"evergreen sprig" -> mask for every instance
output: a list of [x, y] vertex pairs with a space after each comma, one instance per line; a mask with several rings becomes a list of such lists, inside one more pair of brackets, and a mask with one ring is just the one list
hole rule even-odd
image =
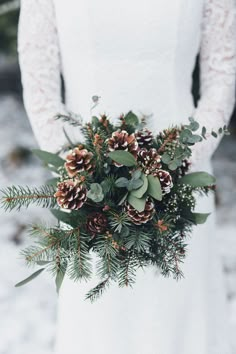
[[22, 207], [28, 208], [30, 204], [35, 204], [44, 208], [53, 208], [56, 204], [56, 198], [54, 197], [55, 189], [52, 185], [46, 185], [38, 188], [34, 188], [17, 186], [8, 187], [4, 190], [0, 191], [2, 195], [0, 202], [3, 207], [6, 211], [11, 211], [14, 209], [20, 211]]
[[57, 114], [55, 117], [56, 120], [60, 120], [67, 123], [72, 126], [75, 127], [82, 127], [83, 125], [81, 116], [77, 116], [73, 114]]

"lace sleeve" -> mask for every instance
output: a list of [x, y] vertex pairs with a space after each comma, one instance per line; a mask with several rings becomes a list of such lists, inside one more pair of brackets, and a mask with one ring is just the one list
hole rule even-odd
[[[235, 97], [236, 59], [236, 8], [234, 0], [205, 0], [205, 4], [203, 16], [201, 45], [200, 56], [201, 99], [199, 101], [198, 106], [194, 114], [196, 120], [202, 125], [204, 125], [210, 133], [213, 127], [216, 132], [222, 125], [228, 125], [234, 107]], [[199, 144], [195, 145], [192, 159], [193, 167], [198, 165], [204, 159], [209, 159], [216, 149], [221, 139], [210, 136], [207, 140]]]
[[56, 113], [66, 113], [61, 100], [60, 55], [57, 34], [55, 14], [52, 0], [21, 0], [21, 9], [18, 30], [18, 50], [22, 79], [24, 104], [32, 126], [35, 135], [41, 148], [53, 152], [57, 151], [66, 140], [63, 131], [63, 124], [53, 118]]

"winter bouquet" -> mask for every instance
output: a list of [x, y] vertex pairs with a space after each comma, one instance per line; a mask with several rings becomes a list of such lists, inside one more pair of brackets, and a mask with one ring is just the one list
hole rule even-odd
[[[58, 221], [57, 226], [48, 228], [43, 225], [35, 225], [30, 229], [35, 243], [22, 252], [27, 264], [42, 267], [28, 278], [15, 286], [20, 286], [33, 279], [47, 268], [55, 277], [58, 291], [66, 273], [73, 281], [86, 280], [93, 276], [92, 252], [97, 256], [96, 273], [101, 280], [96, 287], [90, 290], [85, 297], [92, 301], [98, 298], [113, 281], [121, 287], [134, 285], [137, 270], [151, 265], [158, 268], [162, 276], [182, 277], [180, 265], [186, 256], [187, 240], [194, 225], [204, 223], [209, 214], [194, 213], [197, 192], [206, 195], [215, 188], [215, 178], [205, 172], [188, 173], [193, 146], [206, 138], [206, 128], [202, 127], [200, 135], [195, 132], [201, 127], [194, 119], [190, 117], [188, 125], [174, 126], [155, 135], [145, 127], [145, 119], [139, 117], [131, 111], [120, 116], [118, 124], [112, 124], [107, 115], [93, 116], [90, 123], [83, 124], [73, 116], [57, 116], [77, 129], [81, 129], [84, 139], [75, 146], [69, 139], [69, 145], [64, 152], [65, 159], [56, 154], [38, 150], [33, 151], [56, 176], [45, 185], [39, 188], [10, 187], [2, 191], [2, 205], [7, 210], [18, 209], [34, 204], [48, 208]], [[226, 126], [217, 133], [227, 133]], [[218, 136], [213, 130], [212, 135]]]

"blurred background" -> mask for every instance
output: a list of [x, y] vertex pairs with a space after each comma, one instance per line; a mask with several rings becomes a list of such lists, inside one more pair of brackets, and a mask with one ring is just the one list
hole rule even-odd
[[[0, 354], [51, 354], [56, 327], [56, 295], [53, 282], [44, 275], [31, 285], [15, 289], [14, 284], [28, 275], [29, 271], [20, 257], [19, 252], [27, 243], [27, 236], [26, 227], [28, 223], [37, 222], [41, 219], [49, 219], [49, 215], [42, 210], [39, 215], [38, 209], [29, 208], [31, 210], [17, 214], [6, 214], [0, 209]], [[22, 102], [22, 93], [19, 68], [17, 58], [16, 36], [20, 2], [16, 0], [8, 1], [0, 0], [0, 189], [12, 184], [21, 185], [42, 185], [48, 176], [37, 160], [32, 156], [31, 151], [36, 145]], [[236, 209], [236, 115], [234, 111], [230, 126], [231, 136], [224, 138], [213, 159], [215, 174], [218, 180], [218, 184], [216, 201], [217, 205], [217, 231], [215, 235], [219, 253], [223, 261], [228, 304], [228, 310], [231, 326], [230, 334], [233, 351], [236, 354]], [[198, 67], [196, 63], [193, 79], [193, 97], [198, 98]]]

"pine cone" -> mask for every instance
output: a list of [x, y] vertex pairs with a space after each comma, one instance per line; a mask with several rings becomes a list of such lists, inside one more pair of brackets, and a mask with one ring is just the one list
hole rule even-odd
[[[131, 134], [129, 135], [127, 131], [123, 130], [119, 130], [112, 133], [112, 137], [108, 139], [107, 138], [108, 150], [111, 151], [120, 150], [129, 151], [135, 157], [137, 157], [137, 153], [139, 148], [138, 143], [135, 137], [135, 134]], [[115, 162], [113, 163], [118, 167], [123, 166]]]
[[65, 181], [57, 184], [57, 191], [54, 195], [57, 199], [57, 201], [58, 205], [65, 209], [76, 210], [81, 208], [87, 199], [87, 191], [85, 187], [79, 181], [67, 180]]
[[146, 147], [150, 147], [152, 143], [153, 139], [153, 135], [151, 131], [150, 132], [147, 128], [143, 128], [145, 129], [139, 131], [135, 134], [136, 138], [137, 141], [140, 148]]
[[92, 214], [87, 218], [87, 229], [89, 232], [89, 233], [93, 235], [100, 234], [104, 233], [107, 227], [108, 222], [107, 218], [104, 214], [99, 212], [96, 212]]
[[81, 172], [86, 171], [90, 173], [93, 173], [94, 165], [92, 161], [93, 157], [93, 154], [86, 149], [85, 149], [81, 146], [79, 146], [72, 150], [72, 151], [68, 156], [67, 154], [66, 160], [65, 167], [69, 176], [70, 177], [74, 177], [80, 173]]
[[150, 198], [146, 200], [146, 203], [145, 208], [143, 212], [139, 212], [132, 206], [127, 202], [125, 204], [124, 208], [132, 222], [137, 225], [141, 225], [146, 223], [152, 219], [154, 215], [155, 211], [155, 207], [153, 202], [152, 202]]
[[173, 188], [173, 183], [171, 175], [167, 171], [163, 170], [159, 170], [158, 172], [157, 170], [156, 176], [159, 178], [163, 193], [166, 194], [170, 193], [172, 186]]
[[150, 150], [145, 149], [147, 148], [142, 148], [138, 153], [138, 161], [141, 166], [143, 169], [144, 173], [148, 175], [151, 174], [155, 176], [156, 176], [158, 171], [161, 167], [161, 156], [160, 156], [155, 148], [151, 148]]

